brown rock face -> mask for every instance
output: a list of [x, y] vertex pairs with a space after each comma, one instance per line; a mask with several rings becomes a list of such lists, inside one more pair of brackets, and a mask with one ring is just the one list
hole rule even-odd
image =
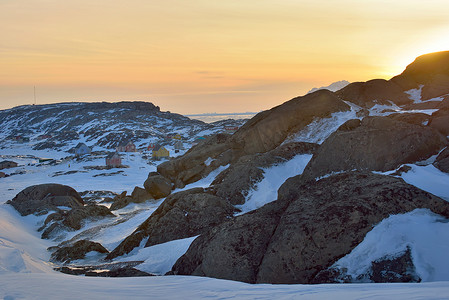
[[303, 174], [304, 179], [309, 180], [335, 172], [355, 170], [366, 170], [385, 171], [394, 169], [403, 164], [423, 160], [436, 153], [447, 145], [447, 139], [436, 131], [431, 128], [413, 124], [414, 118], [407, 120], [411, 123], [398, 121], [393, 118], [385, 117], [366, 117], [361, 122], [359, 127], [353, 126], [349, 127], [344, 124], [322, 144], [307, 166]]
[[23, 216], [31, 214], [45, 213], [51, 210], [58, 210], [56, 206], [64, 206], [74, 208], [82, 207], [84, 203], [81, 197], [76, 190], [68, 186], [59, 184], [42, 184], [28, 187], [19, 193], [11, 200], [6, 203], [10, 204]]
[[111, 259], [130, 252], [141, 243], [142, 239], [148, 237], [146, 247], [178, 239], [190, 237], [201, 234], [210, 228], [221, 223], [233, 215], [235, 208], [228, 202], [214, 195], [207, 193], [201, 188], [198, 188], [176, 193], [169, 196], [147, 220], [143, 223], [115, 249], [106, 258]]
[[148, 194], [155, 199], [157, 199], [162, 198], [167, 196], [171, 193], [172, 187], [172, 185], [170, 181], [166, 178], [158, 173], [154, 172], [150, 173], [147, 179], [144, 183], [144, 187]]
[[291, 178], [279, 189], [279, 199], [255, 211], [232, 219], [212, 229], [195, 240], [185, 255], [176, 262], [171, 273], [182, 275], [195, 275], [236, 280], [252, 283], [310, 283], [320, 271], [327, 268], [340, 258], [348, 253], [361, 242], [366, 234], [373, 226], [392, 214], [406, 213], [417, 208], [426, 208], [444, 216], [449, 217], [449, 203], [439, 198], [405, 183], [402, 179], [369, 173], [350, 172], [329, 177], [316, 182], [303, 182], [299, 176]]
[[245, 154], [250, 154], [266, 152], [275, 148], [281, 144], [290, 133], [297, 132], [309, 124], [316, 118], [324, 118], [329, 117], [333, 112], [347, 111], [350, 109], [349, 105], [340, 100], [335, 94], [327, 90], [319, 90], [319, 91], [300, 97], [295, 98], [269, 110], [258, 114], [250, 120], [232, 136], [232, 147], [238, 149], [242, 149]]

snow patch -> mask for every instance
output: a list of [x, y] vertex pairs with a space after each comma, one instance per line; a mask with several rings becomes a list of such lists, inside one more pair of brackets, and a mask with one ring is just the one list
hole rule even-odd
[[310, 123], [303, 129], [292, 136], [286, 139], [284, 143], [293, 142], [305, 142], [316, 143], [321, 144], [325, 140], [343, 124], [347, 121], [353, 119], [360, 119], [360, 117], [357, 117], [357, 112], [361, 108], [351, 103], [348, 102], [346, 103], [351, 105], [351, 111], [339, 112], [333, 113], [330, 118], [318, 118]]
[[418, 103], [422, 102], [422, 97], [421, 92], [422, 94], [422, 88], [425, 86], [423, 85], [419, 85], [419, 88], [414, 89], [410, 89], [410, 90], [403, 92], [409, 95], [408, 98], [414, 101], [414, 103]]
[[426, 209], [417, 209], [409, 213], [391, 216], [378, 224], [365, 236], [364, 240], [347, 255], [336, 262], [332, 267], [347, 269], [347, 273], [355, 278], [359, 275], [366, 273], [371, 266], [371, 262], [386, 256], [403, 252], [410, 246], [413, 261], [418, 275], [423, 281], [434, 281], [449, 280], [449, 220]]
[[286, 162], [264, 169], [264, 178], [257, 184], [255, 188], [248, 193], [245, 204], [235, 206], [242, 211], [238, 214], [240, 215], [259, 208], [266, 204], [276, 200], [277, 198], [277, 192], [281, 185], [289, 178], [301, 174], [312, 157], [314, 155], [308, 154], [301, 154]]
[[204, 163], [206, 166], [210, 166], [210, 165], [213, 160], [210, 156], [209, 158], [206, 159]]

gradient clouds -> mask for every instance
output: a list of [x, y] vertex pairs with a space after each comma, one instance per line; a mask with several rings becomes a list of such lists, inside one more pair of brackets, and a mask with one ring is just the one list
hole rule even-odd
[[0, 0], [0, 108], [32, 103], [33, 85], [37, 86], [38, 103], [66, 101], [87, 101], [139, 99], [152, 101], [163, 109], [184, 113], [251, 111], [266, 109], [305, 92], [311, 88], [344, 79], [350, 81], [365, 80], [377, 77], [388, 78], [400, 72], [418, 55], [428, 52], [449, 49], [449, 4], [442, 0], [417, 1], [348, 0], [334, 1], [269, 0], [219, 1], [193, 0], [189, 1], [177, 0], [156, 1], [150, 0], [106, 1], [64, 0]]

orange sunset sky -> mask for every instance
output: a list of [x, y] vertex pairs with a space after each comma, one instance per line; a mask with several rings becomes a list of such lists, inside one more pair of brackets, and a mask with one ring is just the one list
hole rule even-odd
[[36, 85], [37, 104], [72, 101], [105, 101], [138, 100], [151, 101], [162, 109], [185, 114], [212, 112], [243, 112], [267, 109], [306, 92], [312, 88], [327, 85], [338, 80], [363, 81], [375, 78], [390, 78], [399, 73], [418, 55], [434, 51], [449, 50], [449, 2], [445, 0], [379, 0], [304, 1], [300, 0], [240, 0], [236, 1], [190, 0], [121, 0], [0, 0], [0, 109], [34, 103], [33, 89]]

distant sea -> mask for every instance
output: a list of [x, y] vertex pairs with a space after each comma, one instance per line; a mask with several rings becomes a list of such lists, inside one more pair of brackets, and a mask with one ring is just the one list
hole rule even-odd
[[196, 119], [202, 121], [206, 123], [211, 123], [222, 120], [231, 119], [249, 119], [256, 115], [258, 113], [252, 112], [247, 112], [245, 113], [219, 113], [201, 114], [197, 114], [185, 115], [188, 117], [192, 119]]

